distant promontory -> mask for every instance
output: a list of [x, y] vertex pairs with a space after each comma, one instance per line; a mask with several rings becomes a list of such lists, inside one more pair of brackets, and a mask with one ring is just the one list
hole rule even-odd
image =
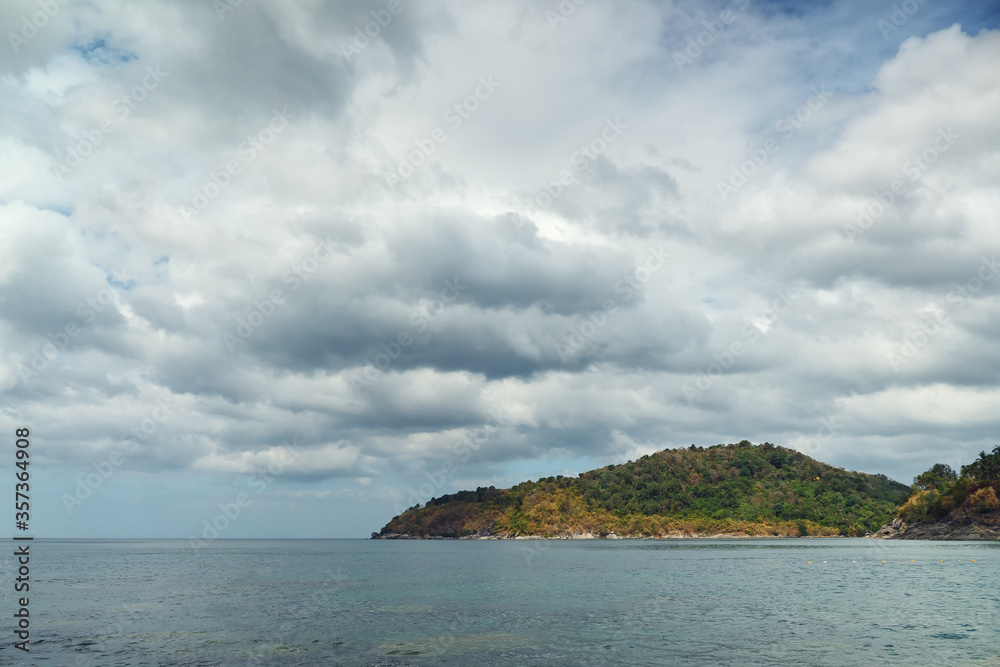
[[981, 451], [977, 459], [957, 472], [948, 465], [939, 463], [915, 478], [911, 495], [897, 511], [894, 519], [877, 531], [874, 536], [889, 539], [966, 540], [1000, 540], [1000, 445], [988, 453]]
[[737, 444], [668, 449], [619, 465], [610, 465], [575, 476], [556, 476], [525, 482], [509, 489], [483, 488], [437, 497], [396, 517], [371, 537], [380, 539], [489, 538], [602, 538], [745, 536], [861, 536], [874, 531], [893, 518], [898, 507], [911, 495], [911, 488], [882, 476], [850, 471], [819, 462], [799, 452], [769, 443], [755, 445], [745, 440]]

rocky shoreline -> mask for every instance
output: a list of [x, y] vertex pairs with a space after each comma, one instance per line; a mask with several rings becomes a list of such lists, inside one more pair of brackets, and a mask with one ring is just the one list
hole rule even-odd
[[723, 533], [715, 534], [693, 533], [676, 533], [661, 535], [619, 535], [612, 533], [602, 536], [589, 532], [558, 535], [554, 536], [534, 535], [474, 535], [458, 537], [430, 536], [414, 536], [407, 534], [390, 533], [383, 535], [373, 532], [370, 539], [393, 540], [589, 540], [593, 539], [602, 540], [634, 539], [651, 540], [678, 539], [774, 539], [794, 537], [798, 536], [785, 535], [781, 536], [769, 535], [756, 535]]
[[985, 541], [1000, 540], [1000, 526], [981, 522], [969, 517], [949, 518], [933, 522], [915, 522], [910, 525], [897, 518], [886, 524], [870, 537], [883, 539], [930, 540], [966, 540]]
[[[874, 539], [1000, 541], [1000, 521], [996, 522], [977, 517], [962, 516], [931, 522], [916, 522], [909, 524], [900, 519], [894, 519], [869, 536]], [[710, 534], [686, 531], [659, 535], [619, 535], [612, 532], [605, 535], [586, 532], [564, 533], [552, 536], [538, 535], [481, 534], [458, 537], [447, 537], [439, 535], [429, 535], [419, 536], [395, 533], [371, 533], [371, 539], [394, 540], [551, 540], [631, 539], [654, 540], [677, 539], [758, 539], [800, 537], [795, 535], [752, 535], [744, 533], [722, 533]], [[840, 537], [835, 534], [823, 537]]]

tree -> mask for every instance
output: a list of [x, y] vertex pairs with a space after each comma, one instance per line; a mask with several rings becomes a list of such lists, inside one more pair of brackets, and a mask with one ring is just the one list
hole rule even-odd
[[982, 512], [988, 512], [1000, 508], [1000, 500], [992, 486], [987, 486], [977, 491], [971, 496], [970, 500], [974, 506]]
[[940, 463], [936, 463], [933, 467], [914, 478], [914, 486], [915, 490], [943, 489], [954, 484], [958, 479], [958, 474], [952, 469], [950, 465]]
[[996, 446], [993, 450], [991, 454], [981, 451], [978, 459], [969, 465], [963, 466], [961, 471], [962, 477], [966, 477], [974, 480], [988, 483], [1000, 480], [1000, 446]]

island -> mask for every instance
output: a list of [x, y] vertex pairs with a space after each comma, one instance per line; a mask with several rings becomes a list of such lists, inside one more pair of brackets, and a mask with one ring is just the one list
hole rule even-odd
[[745, 440], [735, 444], [667, 449], [618, 465], [610, 465], [575, 476], [551, 476], [505, 489], [486, 487], [445, 495], [408, 509], [371, 536], [375, 539], [490, 539], [549, 538], [553, 539], [715, 537], [865, 536], [894, 518], [897, 510], [911, 496], [912, 488], [881, 475], [850, 471], [817, 461], [800, 452], [766, 442], [758, 445]]

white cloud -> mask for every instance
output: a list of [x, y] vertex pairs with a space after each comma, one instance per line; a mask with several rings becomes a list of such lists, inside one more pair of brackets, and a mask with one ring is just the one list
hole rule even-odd
[[[409, 476], [454, 455], [454, 441], [483, 427], [498, 405], [507, 421], [470, 460], [460, 479], [508, 478], [515, 463], [565, 457], [599, 461], [619, 452], [737, 440], [807, 443], [831, 416], [843, 424], [821, 449], [836, 463], [907, 477], [941, 449], [972, 450], [997, 430], [986, 408], [996, 387], [998, 280], [985, 283], [958, 307], [948, 294], [971, 279], [998, 245], [1000, 150], [1000, 33], [972, 24], [961, 8], [915, 14], [894, 44], [881, 38], [872, 8], [846, 0], [792, 15], [753, 3], [695, 62], [678, 73], [672, 53], [724, 6], [632, 1], [611, 8], [587, 2], [552, 31], [541, 5], [454, 2], [429, 8], [412, 3], [347, 63], [339, 46], [369, 14], [358, 2], [244, 3], [220, 22], [209, 7], [152, 1], [140, 9], [111, 2], [74, 3], [3, 67], [0, 90], [0, 384], [6, 425], [30, 420], [70, 472], [106, 454], [162, 400], [174, 400], [178, 415], [158, 425], [123, 466], [156, 475], [253, 474], [294, 450], [285, 480], [307, 499], [320, 478], [329, 478], [342, 502], [368, 502], [370, 489], [407, 484]], [[901, 368], [889, 360], [929, 312], [949, 314], [949, 324]], [[440, 127], [447, 136], [405, 182], [389, 188], [383, 175]], [[27, 382], [18, 370], [72, 320], [81, 332]], [[780, 146], [723, 202], [717, 186], [769, 138]], [[59, 179], [52, 166], [109, 117], [115, 125], [77, 166]], [[455, 126], [445, 115], [491, 76], [500, 84]], [[615, 308], [568, 358], [557, 349], [610, 301]], [[651, 250], [664, 247], [671, 259], [639, 286], [625, 289]], [[167, 74], [120, 115], [113, 106], [157, 67]], [[627, 127], [592, 158], [579, 157], [612, 117]], [[847, 231], [896, 180], [904, 186], [864, 228]], [[790, 133], [779, 128], [821, 88], [831, 94]], [[35, 5], [27, 1], [0, 10], [10, 26]], [[278, 108], [292, 116], [281, 132], [265, 131]], [[186, 217], [196, 192], [211, 196], [203, 211]], [[108, 301], [85, 322], [87, 299]], [[913, 156], [932, 155], [912, 178]], [[467, 286], [449, 295], [446, 280]], [[705, 385], [694, 400], [683, 388]]]

